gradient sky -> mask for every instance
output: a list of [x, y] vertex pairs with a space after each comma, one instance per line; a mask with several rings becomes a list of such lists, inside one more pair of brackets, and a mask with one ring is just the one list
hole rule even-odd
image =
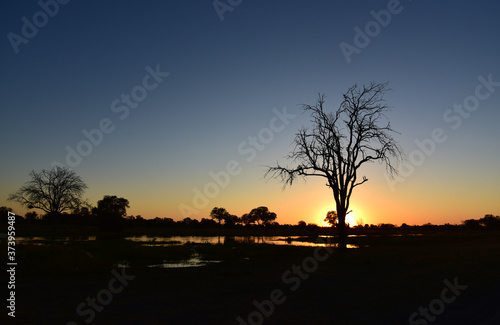
[[[5, 199], [27, 181], [30, 170], [50, 169], [54, 160], [66, 165], [67, 146], [74, 150], [86, 138], [81, 131], [94, 129], [109, 121], [108, 131], [74, 169], [89, 186], [84, 197], [94, 204], [105, 195], [117, 195], [130, 200], [129, 215], [183, 219], [180, 206], [196, 209], [193, 218], [207, 217], [213, 206], [221, 206], [239, 216], [262, 204], [277, 213], [279, 223], [313, 222], [321, 225], [327, 211], [335, 209], [331, 192], [321, 180], [300, 181], [283, 191], [279, 181], [263, 179], [265, 165], [284, 162], [298, 127], [309, 123], [297, 104], [314, 104], [318, 92], [326, 94], [329, 109], [337, 109], [342, 95], [352, 84], [389, 81], [392, 90], [385, 98], [393, 110], [388, 116], [409, 159], [398, 182], [387, 182], [384, 167], [373, 163], [362, 170], [370, 180], [353, 192], [351, 209], [367, 223], [424, 224], [460, 223], [465, 219], [500, 213], [500, 127], [500, 42], [499, 1], [341, 1], [245, 1], [219, 16], [211, 1], [93, 1], [76, 1], [50, 8], [53, 18], [43, 14], [37, 1], [11, 1], [0, 4], [2, 36], [1, 49], [1, 168], [0, 205], [7, 205], [23, 216], [26, 210]], [[213, 181], [209, 174], [225, 170], [229, 161], [235, 165], [227, 186], [216, 188], [213, 196], [203, 201], [194, 194]], [[428, 144], [426, 153], [419, 153], [415, 140], [429, 139], [436, 127], [442, 130], [434, 149]], [[134, 89], [142, 100], [126, 114], [123, 103], [112, 105]], [[149, 68], [165, 73], [154, 89], [154, 78], [146, 80], [150, 89], [143, 93], [140, 88]], [[35, 33], [23, 24], [38, 19], [38, 32], [19, 42], [24, 33]], [[340, 44], [360, 45], [347, 61]], [[392, 9], [390, 20], [381, 13], [382, 25], [376, 22], [373, 13]], [[282, 124], [274, 116], [283, 110], [294, 117]], [[248, 138], [260, 135], [265, 139], [253, 150]], [[356, 35], [356, 27], [373, 35], [368, 40]], [[465, 102], [471, 111], [457, 107]], [[267, 132], [271, 122], [277, 132]]]

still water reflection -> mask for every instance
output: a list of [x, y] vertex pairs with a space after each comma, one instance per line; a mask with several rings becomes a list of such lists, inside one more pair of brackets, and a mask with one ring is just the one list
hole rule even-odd
[[[335, 246], [334, 240], [334, 236], [300, 237], [272, 236], [170, 236], [166, 237], [162, 236], [131, 236], [124, 239], [142, 243], [147, 246], [164, 246], [183, 245], [188, 243], [203, 244], [230, 244], [234, 243], [255, 244], [271, 244], [276, 245], [299, 246], [321, 247], [326, 246]], [[38, 245], [43, 245], [54, 241], [58, 242], [93, 241], [97, 240], [97, 236], [55, 237], [57, 238], [38, 236], [36, 237], [17, 237], [16, 241], [20, 244], [26, 243]], [[357, 245], [348, 244], [346, 248], [358, 248]]]
[[89, 241], [93, 241], [97, 240], [97, 236], [82, 236], [68, 237], [70, 236], [64, 237], [48, 237], [37, 236], [33, 237], [16, 237], [16, 242], [21, 244], [26, 243], [28, 243], [38, 245], [43, 245], [47, 243], [48, 242], [70, 242]]
[[[269, 236], [172, 236], [168, 237], [154, 236], [147, 236], [134, 236], [125, 238], [125, 239], [137, 242], [141, 242], [145, 245], [157, 246], [160, 245], [166, 246], [177, 245], [183, 245], [187, 243], [210, 244], [228, 244], [235, 243], [258, 244], [271, 244], [278, 245], [299, 246], [322, 247], [327, 245], [330, 246], [334, 246], [337, 244], [333, 243], [334, 236], [319, 236], [314, 238], [304, 237]], [[348, 243], [347, 248], [357, 248], [360, 246], [349, 244]]]
[[191, 255], [191, 256], [188, 260], [176, 261], [163, 261], [163, 263], [159, 264], [148, 265], [148, 267], [153, 268], [177, 268], [198, 267], [205, 266], [209, 264], [219, 263], [222, 261], [214, 260], [204, 260], [200, 254], [195, 253]]
[[[131, 236], [124, 239], [140, 243], [145, 246], [172, 246], [183, 245], [188, 243], [201, 244], [209, 244], [213, 245], [222, 244], [229, 245], [238, 243], [249, 244], [265, 244], [295, 246], [323, 247], [326, 246], [336, 246], [333, 236], [301, 237], [271, 236], [167, 236]], [[147, 265], [151, 268], [178, 268], [199, 267], [221, 262], [216, 260], [206, 260], [199, 254], [194, 251], [188, 259], [178, 261], [164, 260], [163, 263]], [[64, 244], [72, 242], [91, 241], [96, 241], [98, 236], [91, 236], [61, 237], [57, 238], [40, 236], [38, 237], [17, 237], [16, 240], [19, 244], [44, 245], [49, 245], [55, 241]], [[115, 266], [121, 268], [125, 268], [129, 267], [128, 263], [124, 262], [119, 262]], [[359, 248], [357, 245], [348, 244], [346, 248]]]

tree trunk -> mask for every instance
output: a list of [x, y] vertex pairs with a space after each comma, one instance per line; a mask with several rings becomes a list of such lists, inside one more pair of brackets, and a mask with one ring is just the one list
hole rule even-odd
[[338, 221], [337, 226], [339, 238], [338, 247], [339, 251], [344, 252], [346, 251], [347, 247], [347, 228], [345, 223], [346, 213], [346, 212], [341, 209], [338, 209]]

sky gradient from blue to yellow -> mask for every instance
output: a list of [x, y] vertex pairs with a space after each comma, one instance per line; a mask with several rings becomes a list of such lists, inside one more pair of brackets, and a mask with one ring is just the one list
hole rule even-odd
[[[40, 22], [37, 34], [18, 45], [17, 55], [8, 36], [10, 32], [22, 36], [25, 20], [43, 19], [42, 9], [36, 1], [2, 3], [0, 12], [2, 33], [1, 86], [2, 129], [0, 205], [8, 205], [21, 215], [27, 211], [5, 199], [27, 181], [30, 170], [50, 169], [55, 160], [65, 165], [68, 146], [75, 150], [88, 132], [102, 125], [107, 132], [74, 169], [89, 186], [85, 196], [93, 205], [105, 195], [118, 195], [130, 201], [129, 215], [183, 219], [186, 205], [198, 211], [191, 218], [207, 217], [213, 206], [222, 206], [238, 217], [261, 204], [276, 212], [280, 223], [314, 222], [320, 225], [327, 211], [335, 209], [332, 194], [320, 179], [301, 181], [283, 191], [279, 181], [263, 179], [265, 166], [284, 161], [298, 128], [309, 123], [297, 104], [313, 104], [319, 92], [327, 95], [327, 106], [335, 110], [348, 86], [376, 81], [389, 81], [392, 91], [385, 97], [393, 110], [388, 116], [409, 161], [397, 183], [387, 181], [384, 167], [374, 163], [363, 169], [369, 181], [355, 190], [352, 199], [353, 214], [368, 223], [423, 224], [459, 223], [465, 219], [500, 213], [500, 140], [500, 63], [498, 1], [461, 2], [449, 1], [245, 1], [224, 13], [222, 22], [211, 1], [93, 1], [61, 3], [54, 16]], [[219, 179], [220, 184], [205, 201], [195, 195], [214, 180], [210, 175], [228, 169], [235, 175]], [[340, 44], [353, 46], [360, 45], [348, 63]], [[125, 96], [133, 91], [139, 100], [125, 108]], [[374, 35], [366, 39], [356, 36], [356, 27]], [[379, 11], [392, 10], [390, 20]], [[162, 71], [145, 81], [152, 70]], [[415, 141], [427, 144], [420, 150]], [[141, 93], [140, 85], [151, 88]], [[439, 135], [429, 144], [433, 132]]]

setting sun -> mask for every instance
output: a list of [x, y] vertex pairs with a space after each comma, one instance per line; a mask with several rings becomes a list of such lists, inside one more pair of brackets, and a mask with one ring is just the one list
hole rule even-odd
[[356, 225], [356, 219], [357, 217], [355, 213], [354, 212], [350, 212], [346, 217], [346, 224], [349, 224], [351, 228], [352, 227]]

